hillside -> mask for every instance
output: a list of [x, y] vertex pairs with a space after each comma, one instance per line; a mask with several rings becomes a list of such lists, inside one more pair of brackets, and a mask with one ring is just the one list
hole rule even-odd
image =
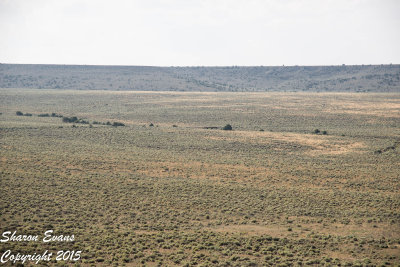
[[164, 91], [280, 91], [303, 91], [316, 92], [320, 91], [357, 92], [400, 92], [400, 65], [322, 66], [237, 67], [157, 67], [135, 66], [97, 66], [75, 65], [38, 65], [0, 64], [0, 88], [21, 88], [113, 90]]

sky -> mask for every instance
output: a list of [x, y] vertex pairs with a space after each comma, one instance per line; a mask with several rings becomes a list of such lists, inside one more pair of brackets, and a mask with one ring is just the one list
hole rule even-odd
[[400, 0], [129, 0], [0, 0], [0, 63], [59, 64], [112, 65], [183, 66], [234, 66], [327, 65], [400, 64]]

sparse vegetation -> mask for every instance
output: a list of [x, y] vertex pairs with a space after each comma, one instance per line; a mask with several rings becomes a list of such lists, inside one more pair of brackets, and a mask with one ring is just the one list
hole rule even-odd
[[[8, 99], [0, 120], [1, 151], [0, 208], [1, 228], [28, 234], [42, 233], [50, 228], [59, 234], [74, 234], [77, 240], [72, 243], [49, 244], [30, 242], [0, 243], [0, 251], [8, 249], [25, 254], [49, 250], [82, 250], [81, 266], [143, 266], [295, 266], [299, 265], [342, 266], [394, 266], [399, 263], [400, 221], [400, 182], [398, 178], [399, 140], [398, 109], [400, 98], [399, 94], [295, 94], [291, 93], [245, 94], [131, 93], [94, 93], [90, 91], [39, 91], [1, 89], [0, 97]], [[77, 116], [70, 125], [52, 117], [15, 117], [14, 112], [19, 109], [37, 114], [47, 111]], [[105, 127], [106, 121], [126, 123], [130, 127]], [[316, 126], [329, 129], [329, 136], [313, 133]], [[235, 131], [220, 131], [227, 121], [235, 127]], [[146, 127], [151, 120], [159, 127]], [[80, 124], [81, 117], [92, 124]], [[70, 102], [76, 103], [72, 114]], [[332, 108], [326, 109], [321, 103]]]

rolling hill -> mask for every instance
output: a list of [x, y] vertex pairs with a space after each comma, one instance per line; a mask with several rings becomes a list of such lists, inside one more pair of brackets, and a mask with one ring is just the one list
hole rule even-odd
[[110, 90], [161, 91], [223, 91], [238, 92], [298, 91], [321, 92], [400, 92], [400, 65], [309, 66], [280, 66], [268, 67], [264, 66], [246, 67], [160, 67], [138, 66], [100, 66], [78, 65], [37, 65], [15, 64], [0, 64], [0, 88], [69, 89]]

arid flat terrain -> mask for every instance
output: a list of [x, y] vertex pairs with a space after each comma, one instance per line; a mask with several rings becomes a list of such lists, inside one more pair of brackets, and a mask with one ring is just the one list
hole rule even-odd
[[[50, 228], [59, 233], [76, 235], [74, 243], [48, 244], [28, 242], [0, 243], [0, 251], [10, 250], [27, 253], [65, 249], [82, 251], [81, 266], [123, 266], [225, 266], [372, 265], [399, 265], [400, 258], [400, 93], [271, 93], [102, 91], [74, 90], [0, 89], [0, 96], [0, 167], [0, 229], [39, 235]], [[221, 130], [228, 123], [234, 130]]]

